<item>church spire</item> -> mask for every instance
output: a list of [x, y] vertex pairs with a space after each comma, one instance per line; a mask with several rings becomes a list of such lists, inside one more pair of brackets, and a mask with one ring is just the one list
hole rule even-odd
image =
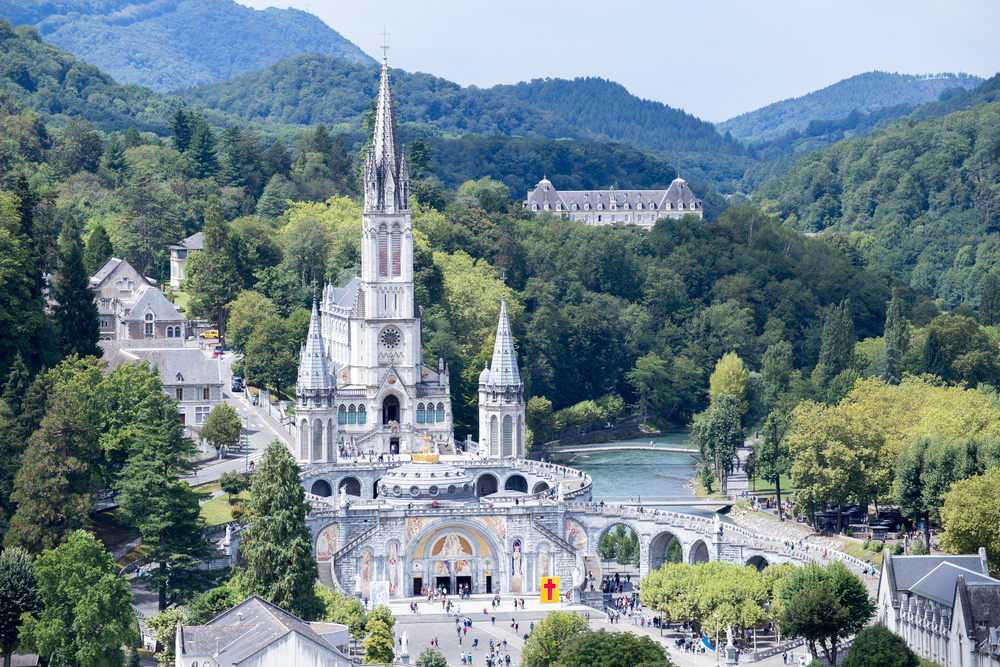
[[317, 302], [314, 297], [311, 319], [306, 340], [301, 349], [299, 370], [296, 388], [299, 393], [305, 390], [327, 389], [334, 388], [328, 368], [321, 331]]
[[509, 322], [504, 294], [502, 302], [498, 325], [497, 329], [490, 373], [490, 384], [501, 386], [517, 385], [521, 383], [517, 363], [514, 344]]
[[392, 98], [387, 57], [384, 53], [383, 59], [373, 136], [365, 161], [365, 211], [393, 213], [408, 209], [409, 179], [407, 160], [399, 140]]

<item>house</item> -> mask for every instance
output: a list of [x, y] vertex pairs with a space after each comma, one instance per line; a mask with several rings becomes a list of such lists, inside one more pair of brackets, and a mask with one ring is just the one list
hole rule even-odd
[[909, 647], [922, 657], [939, 662], [945, 667], [1000, 666], [1000, 654], [996, 643], [997, 629], [1000, 624], [1000, 580], [990, 577], [985, 548], [975, 555], [884, 556], [878, 591], [877, 620], [904, 639]]
[[125, 260], [112, 257], [90, 278], [90, 286], [94, 290], [99, 312], [100, 340], [186, 339], [190, 326], [175, 306], [171, 304], [151, 280], [143, 276]]
[[634, 224], [650, 230], [661, 217], [678, 218], [688, 215], [703, 217], [702, 201], [696, 197], [684, 180], [677, 177], [667, 189], [653, 190], [617, 190], [557, 191], [549, 180], [544, 179], [537, 184], [534, 190], [528, 191], [522, 207], [533, 212], [550, 211], [560, 216], [591, 225], [606, 226], [616, 224]]
[[179, 244], [170, 246], [170, 269], [171, 273], [170, 282], [171, 287], [175, 289], [179, 289], [184, 278], [184, 269], [188, 256], [191, 251], [202, 250], [204, 246], [204, 236], [202, 232], [198, 232], [182, 240]]
[[200, 349], [180, 347], [180, 341], [156, 341], [162, 345], [153, 345], [146, 341], [133, 346], [126, 341], [115, 341], [111, 344], [101, 344], [105, 351], [105, 358], [109, 359], [108, 373], [122, 363], [137, 364], [144, 360], [157, 367], [165, 393], [179, 401], [178, 409], [183, 423], [199, 429], [214, 406], [224, 399], [223, 388], [226, 377], [221, 359], [210, 359]]
[[202, 626], [183, 626], [178, 622], [175, 644], [176, 667], [259, 667], [278, 665], [285, 667], [352, 667], [353, 663], [335, 644], [347, 645], [347, 626], [327, 623], [309, 623], [256, 596], [252, 596], [235, 607]]

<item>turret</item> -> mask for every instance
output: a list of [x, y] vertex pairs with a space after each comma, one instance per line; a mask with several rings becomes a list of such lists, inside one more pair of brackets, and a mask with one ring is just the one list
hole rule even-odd
[[314, 300], [307, 338], [300, 351], [300, 362], [296, 387], [297, 457], [301, 463], [329, 462], [335, 459], [335, 441], [337, 428], [335, 403], [336, 395], [336, 380], [329, 370], [322, 334], [318, 306]]
[[375, 212], [394, 213], [408, 209], [409, 181], [408, 165], [401, 145], [399, 141], [392, 99], [387, 60], [384, 55], [372, 142], [366, 157], [364, 170], [365, 188], [365, 212]]

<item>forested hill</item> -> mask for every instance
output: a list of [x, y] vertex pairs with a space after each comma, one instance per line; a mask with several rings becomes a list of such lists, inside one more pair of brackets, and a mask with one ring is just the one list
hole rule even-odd
[[274, 9], [256, 10], [229, 0], [0, 0], [0, 15], [13, 23], [36, 25], [46, 40], [88, 62], [96, 65], [122, 83], [139, 83], [161, 92], [183, 87], [228, 79], [234, 75], [267, 67], [283, 57], [315, 52], [341, 56], [355, 62], [371, 64], [374, 60], [316, 16], [296, 9]]
[[717, 125], [719, 132], [729, 132], [737, 138], [758, 140], [778, 137], [793, 129], [804, 130], [812, 120], [833, 120], [847, 117], [854, 110], [866, 114], [883, 107], [905, 104], [922, 104], [949, 97], [979, 85], [983, 79], [973, 75], [944, 73], [931, 76], [907, 75], [875, 71], [854, 76], [827, 87], [800, 97], [784, 100], [738, 116]]
[[785, 176], [768, 181], [757, 192], [757, 201], [786, 217], [786, 223], [796, 229], [815, 230], [831, 229], [851, 233], [851, 243], [866, 256], [869, 263], [901, 274], [913, 286], [953, 305], [978, 305], [984, 274], [1000, 268], [1000, 101], [920, 122], [912, 117], [874, 131], [871, 136], [845, 141], [803, 157]]
[[740, 142], [719, 133], [713, 125], [681, 110], [672, 108], [662, 103], [639, 98], [631, 94], [620, 84], [600, 78], [562, 79], [537, 79], [512, 85], [495, 86], [491, 90], [511, 96], [554, 114], [571, 124], [616, 141], [624, 142], [639, 148], [663, 152], [677, 151], [710, 152], [737, 155], [747, 155], [747, 150]]

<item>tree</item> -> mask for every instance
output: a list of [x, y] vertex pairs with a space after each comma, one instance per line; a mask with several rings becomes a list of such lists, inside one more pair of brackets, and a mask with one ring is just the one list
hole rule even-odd
[[213, 407], [199, 433], [199, 437], [207, 439], [214, 446], [218, 448], [225, 446], [231, 449], [238, 443], [242, 431], [243, 423], [235, 409], [228, 403], [220, 403]]
[[994, 273], [990, 272], [985, 275], [982, 281], [982, 289], [980, 299], [979, 322], [985, 326], [997, 326], [1000, 322], [1000, 281]]
[[393, 636], [389, 628], [381, 618], [370, 618], [366, 626], [367, 636], [364, 640], [365, 653], [364, 664], [379, 663], [389, 663], [393, 662], [395, 644]]
[[325, 586], [316, 585], [316, 593], [324, 610], [319, 619], [328, 622], [338, 623], [348, 626], [351, 637], [358, 641], [362, 639], [367, 635], [366, 627], [368, 616], [361, 601], [353, 597], [347, 598], [340, 590], [333, 590]]
[[104, 351], [96, 345], [100, 337], [98, 313], [93, 291], [90, 286], [89, 277], [84, 267], [82, 246], [77, 225], [71, 218], [65, 225], [60, 250], [60, 267], [53, 293], [56, 304], [53, 310], [63, 356], [73, 355], [101, 357]]
[[168, 126], [171, 131], [174, 146], [178, 152], [182, 153], [188, 150], [192, 137], [192, 133], [191, 120], [188, 114], [182, 109], [178, 109], [169, 122]]
[[42, 603], [34, 568], [30, 555], [23, 549], [15, 547], [0, 551], [0, 655], [6, 660], [5, 664], [9, 664], [11, 656], [18, 643], [18, 632], [21, 625], [21, 615], [25, 613], [34, 613], [40, 610]]
[[909, 348], [909, 323], [905, 316], [905, 300], [899, 288], [893, 290], [893, 295], [887, 307], [884, 334], [887, 347], [891, 345], [898, 351], [900, 355], [905, 354]]
[[219, 166], [215, 148], [215, 139], [211, 127], [204, 120], [200, 119], [193, 133], [189, 147], [186, 153], [190, 166], [188, 173], [195, 179], [205, 179], [215, 176], [219, 170]]
[[692, 433], [698, 444], [704, 463], [713, 465], [715, 478], [719, 481], [722, 493], [727, 493], [727, 478], [732, 469], [733, 460], [744, 441], [744, 431], [742, 426], [740, 405], [736, 397], [728, 393], [722, 393], [705, 412], [698, 416], [692, 425]]
[[558, 664], [562, 667], [670, 667], [674, 664], [668, 659], [664, 647], [648, 636], [638, 637], [628, 632], [607, 632], [602, 629], [596, 632], [589, 631], [578, 635], [566, 643], [560, 655]]
[[45, 323], [44, 303], [40, 284], [41, 278], [33, 247], [32, 237], [22, 230], [26, 227], [33, 229], [34, 204], [38, 201], [38, 195], [28, 187], [27, 181], [22, 175], [18, 180], [18, 188], [15, 197], [0, 191], [0, 256], [3, 260], [0, 264], [0, 292], [4, 297], [0, 302], [0, 330], [4, 331], [0, 339], [0, 376], [7, 374], [17, 354], [22, 354], [29, 359], [29, 365], [36, 370], [39, 364], [33, 362], [38, 353], [36, 346], [38, 333]]
[[229, 230], [219, 199], [214, 196], [210, 196], [205, 210], [204, 239], [203, 249], [189, 254], [185, 269], [184, 288], [190, 295], [189, 307], [196, 316], [213, 318], [220, 330], [220, 338], [224, 338], [224, 307], [235, 298], [239, 290], [236, 268], [229, 253]]
[[646, 355], [636, 360], [634, 368], [626, 374], [626, 378], [639, 395], [639, 404], [643, 411], [643, 420], [646, 421], [651, 407], [656, 414], [663, 405], [663, 391], [669, 380], [669, 364], [652, 351]]
[[447, 661], [442, 653], [432, 648], [425, 648], [418, 657], [415, 663], [416, 667], [448, 667]]
[[827, 315], [822, 334], [820, 356], [814, 375], [814, 379], [820, 387], [825, 387], [830, 381], [849, 366], [851, 362], [855, 339], [854, 327], [849, 299], [836, 306], [831, 307]]
[[148, 590], [157, 592], [160, 611], [171, 604], [184, 602], [194, 594], [212, 587], [221, 572], [198, 567], [213, 556], [211, 545], [203, 538], [207, 526], [201, 517], [199, 501], [208, 497], [191, 489], [187, 483], [179, 480], [179, 475], [190, 473], [194, 468], [187, 457], [193, 448], [193, 443], [184, 437], [175, 402], [170, 398], [158, 392], [147, 396], [142, 406], [127, 464], [120, 473], [116, 486], [121, 519], [139, 529], [148, 552], [148, 560], [158, 566], [146, 569], [141, 581]]
[[719, 359], [713, 372], [710, 377], [710, 386], [709, 395], [713, 404], [724, 396], [732, 397], [739, 407], [741, 418], [748, 408], [747, 397], [747, 388], [748, 374], [742, 361], [738, 355], [733, 352], [729, 352]]
[[313, 555], [311, 534], [304, 520], [309, 509], [299, 478], [299, 468], [283, 444], [276, 440], [269, 444], [253, 476], [249, 500], [244, 506], [246, 528], [243, 533], [241, 551], [246, 561], [233, 580], [246, 596], [254, 594], [306, 620], [315, 619], [322, 611], [314, 590], [314, 584], [318, 577], [317, 565]]
[[130, 125], [123, 138], [123, 143], [126, 149], [144, 145], [144, 141], [140, 133], [134, 124]]
[[147, 628], [153, 631], [157, 644], [158, 651], [156, 655], [160, 667], [172, 667], [176, 664], [175, 659], [176, 634], [178, 622], [183, 623], [187, 620], [184, 610], [178, 607], [173, 607], [160, 611], [146, 619]]
[[1000, 526], [996, 520], [1000, 513], [1000, 494], [996, 493], [1000, 485], [1000, 467], [994, 467], [980, 475], [975, 475], [967, 479], [956, 482], [945, 496], [941, 512], [941, 519], [944, 530], [940, 543], [945, 552], [951, 554], [976, 554], [980, 547], [985, 547], [992, 576], [1000, 575]]
[[257, 204], [257, 215], [266, 218], [279, 218], [288, 208], [286, 200], [292, 199], [294, 185], [284, 176], [276, 173], [268, 182]]
[[94, 505], [93, 462], [100, 456], [92, 427], [79, 417], [75, 405], [64, 396], [53, 397], [39, 429], [32, 436], [16, 479], [13, 498], [18, 506], [5, 539], [5, 546], [21, 546], [33, 554], [56, 547], [75, 531], [88, 526]]
[[415, 137], [408, 146], [406, 155], [411, 179], [416, 180], [420, 180], [433, 172], [430, 150], [425, 141], [420, 137]]
[[27, 648], [45, 656], [51, 665], [79, 665], [83, 667], [103, 667], [107, 665], [122, 665], [125, 657], [122, 646], [136, 646], [140, 638], [132, 605], [134, 598], [127, 579], [116, 577], [117, 568], [107, 549], [89, 533], [81, 530], [71, 534], [67, 542], [38, 556], [34, 565], [44, 608], [34, 616], [26, 616], [20, 635], [21, 642]]
[[125, 155], [124, 144], [119, 139], [117, 134], [111, 134], [106, 141], [102, 157], [102, 165], [107, 172], [111, 177], [112, 183], [115, 187], [119, 186], [126, 176], [128, 164]]
[[880, 624], [875, 624], [860, 631], [854, 639], [842, 663], [842, 667], [918, 667], [922, 664], [919, 656], [907, 646], [906, 641], [901, 637]]
[[539, 445], [543, 444], [546, 440], [546, 434], [552, 430], [554, 424], [551, 401], [544, 397], [533, 396], [529, 400], [526, 407], [526, 424], [533, 436], [533, 442]]
[[929, 547], [930, 526], [929, 528], [930, 510], [928, 506], [925, 479], [925, 458], [929, 443], [928, 437], [918, 436], [901, 451], [897, 459], [894, 489], [894, 499], [904, 516], [916, 522], [923, 521], [925, 526], [924, 536]]
[[244, 377], [248, 383], [259, 386], [269, 383], [283, 382], [287, 385], [295, 379], [298, 365], [297, 355], [293, 351], [290, 335], [286, 321], [275, 315], [271, 315], [262, 320], [244, 345], [244, 357], [242, 367]]
[[221, 475], [219, 480], [221, 490], [229, 495], [229, 501], [232, 505], [232, 495], [237, 495], [250, 488], [250, 481], [247, 476], [236, 471], [229, 471]]
[[777, 587], [778, 596], [782, 603], [782, 610], [779, 621], [782, 632], [787, 635], [805, 637], [813, 654], [817, 655], [816, 646], [820, 646], [830, 664], [835, 664], [838, 645], [842, 639], [860, 631], [875, 612], [875, 604], [869, 595], [863, 580], [851, 572], [841, 561], [833, 561], [825, 569], [814, 562], [788, 573]]
[[103, 225], [97, 224], [87, 240], [86, 247], [83, 258], [85, 271], [88, 276], [92, 276], [112, 256], [113, 252], [111, 241]]
[[242, 601], [238, 590], [228, 585], [222, 585], [195, 596], [186, 604], [185, 622], [190, 625], [204, 625], [214, 618], [234, 607]]
[[537, 623], [522, 651], [522, 666], [527, 667], [550, 667], [558, 663], [563, 649], [569, 640], [587, 631], [588, 625], [586, 619], [574, 613], [556, 611], [550, 613]]
[[70, 118], [63, 136], [62, 157], [62, 166], [69, 175], [82, 171], [97, 173], [103, 150], [103, 145], [100, 135], [90, 123], [79, 117]]
[[[782, 475], [787, 475], [791, 472], [792, 460], [785, 441], [785, 437], [792, 423], [792, 416], [776, 410], [770, 413], [762, 429], [763, 437], [763, 442], [754, 446], [755, 460], [755, 472], [763, 479], [775, 485], [777, 505], [781, 509], [781, 492], [780, 483]], [[783, 522], [783, 513], [779, 510], [779, 520]]]
[[258, 292], [250, 290], [244, 290], [229, 306], [229, 312], [227, 328], [228, 340], [235, 349], [243, 351], [247, 343], [259, 324], [271, 316], [277, 315], [277, 309], [272, 301]]

